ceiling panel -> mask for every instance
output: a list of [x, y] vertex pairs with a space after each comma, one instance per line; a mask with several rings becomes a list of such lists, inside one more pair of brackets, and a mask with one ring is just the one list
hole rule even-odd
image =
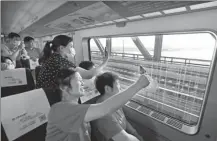
[[[68, 2], [67, 2], [61, 6], [45, 16], [38, 21], [33, 24], [27, 28], [22, 31], [21, 34], [32, 34], [36, 37], [38, 37], [42, 35], [47, 35], [59, 32], [63, 32], [64, 31], [69, 29], [63, 29], [65, 28], [60, 29], [58, 28], [54, 28], [49, 25], [49, 23], [67, 15], [85, 7], [97, 2], [93, 1], [74, 1], [70, 1]], [[58, 25], [63, 27], [67, 27], [67, 23], [63, 23], [62, 25]]]
[[49, 13], [60, 6], [61, 5], [67, 1], [44, 1], [40, 0], [42, 1], [5, 1], [1, 2], [2, 12], [1, 10], [2, 20], [2, 26], [3, 32], [7, 33], [12, 31], [15, 32], [19, 32], [31, 25]]
[[[90, 28], [96, 26], [102, 26], [108, 24], [113, 24], [117, 22], [130, 21], [139, 20], [148, 18], [152, 18], [154, 16], [146, 16], [152, 13], [160, 12], [160, 16], [165, 16], [168, 14], [163, 12], [165, 10], [183, 7], [186, 7], [186, 11], [182, 13], [192, 12], [189, 6], [192, 5], [207, 2], [209, 1], [99, 1], [70, 1], [62, 3], [59, 1], [48, 1], [44, 2], [40, 1], [16, 1], [10, 2], [2, 2], [1, 7], [2, 27], [5, 31], [9, 32], [19, 30], [23, 30], [19, 33], [23, 34], [38, 37], [63, 32], [67, 32], [79, 29], [86, 28]], [[38, 14], [39, 16], [41, 12], [45, 14], [40, 17], [36, 16]], [[38, 12], [39, 8], [44, 8], [45, 11], [42, 10]], [[20, 29], [16, 28], [19, 27]]]
[[93, 24], [93, 25], [107, 21], [109, 21], [121, 18], [121, 16], [105, 4], [102, 2], [97, 2], [86, 7], [78, 10], [65, 16], [51, 22], [44, 26], [48, 27], [63, 30], [70, 30], [82, 27], [88, 25]]
[[138, 15], [141, 15], [147, 13], [151, 13], [153, 12], [165, 10], [175, 8], [191, 5], [201, 3], [208, 2], [206, 1], [115, 1], [117, 2], [111, 1], [106, 1], [105, 3], [111, 7], [114, 10], [119, 13], [120, 13], [121, 16], [126, 17]]

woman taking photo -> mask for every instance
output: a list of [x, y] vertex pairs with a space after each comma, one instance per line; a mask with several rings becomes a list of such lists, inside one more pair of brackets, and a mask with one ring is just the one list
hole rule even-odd
[[[61, 69], [57, 75], [57, 83], [59, 89], [57, 93], [54, 93], [55, 96], [58, 95], [60, 102], [54, 104], [51, 107], [48, 117], [46, 141], [90, 141], [90, 139], [85, 123], [92, 121], [114, 112], [127, 102], [130, 98], [143, 88], [147, 87], [149, 84], [149, 80], [146, 75], [141, 75], [139, 79], [127, 89], [112, 96], [101, 103], [93, 104], [78, 104], [78, 98], [84, 95], [82, 86], [83, 82], [80, 74], [73, 69], [65, 68], [67, 69]], [[132, 140], [133, 141], [139, 141], [137, 140]]]

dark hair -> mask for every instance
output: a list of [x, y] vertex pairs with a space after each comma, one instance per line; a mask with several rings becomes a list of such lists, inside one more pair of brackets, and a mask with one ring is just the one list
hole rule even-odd
[[94, 63], [91, 61], [83, 61], [79, 64], [79, 68], [80, 67], [84, 69], [89, 70], [94, 66]]
[[11, 58], [9, 57], [1, 56], [1, 63], [5, 63], [6, 59], [8, 59], [12, 61], [13, 62]]
[[101, 95], [104, 95], [105, 91], [105, 86], [109, 86], [113, 88], [113, 85], [118, 78], [118, 75], [115, 74], [111, 72], [106, 72], [96, 77], [95, 82], [95, 86], [97, 90], [98, 90]]
[[31, 36], [26, 36], [24, 39], [24, 43], [25, 43], [29, 42], [33, 40], [34, 42], [34, 38], [30, 37]]
[[[71, 78], [70, 76], [74, 75], [76, 71], [72, 70], [74, 69], [66, 68], [62, 68], [57, 75], [57, 76], [56, 80], [58, 85], [61, 86], [61, 85], [63, 86], [67, 86], [71, 87], [70, 82]], [[44, 90], [51, 106], [56, 103], [61, 101], [62, 97], [62, 93], [61, 89], [58, 88], [54, 89], [49, 89], [45, 88]]]
[[52, 52], [58, 52], [58, 50], [61, 45], [66, 47], [68, 44], [69, 43], [72, 41], [72, 38], [65, 35], [60, 35], [56, 36], [52, 41], [46, 43], [43, 51], [44, 53], [44, 60], [46, 60], [51, 56]]
[[69, 77], [73, 75], [77, 72], [73, 69], [71, 68], [61, 68], [58, 74], [57, 73], [56, 81], [59, 86], [66, 86], [71, 87], [70, 80], [71, 82], [71, 77]]
[[8, 34], [8, 38], [11, 39], [16, 38], [14, 37], [20, 38], [20, 35], [16, 33], [12, 32]]

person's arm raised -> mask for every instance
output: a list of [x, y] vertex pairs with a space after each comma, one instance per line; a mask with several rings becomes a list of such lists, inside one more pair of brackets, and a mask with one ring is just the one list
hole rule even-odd
[[102, 65], [101, 63], [97, 68], [94, 68], [90, 70], [86, 70], [82, 68], [78, 67], [76, 67], [76, 71], [80, 73], [81, 77], [84, 79], [90, 79], [94, 76], [98, 74], [98, 73], [102, 71], [102, 70], [106, 65], [109, 59], [109, 56], [107, 52], [105, 52], [105, 57], [103, 63], [102, 61]]
[[10, 54], [10, 58], [14, 61], [15, 61], [19, 58], [17, 58], [20, 54], [20, 53], [25, 46], [23, 42], [21, 42], [21, 43], [18, 47], [16, 51], [11, 55]]
[[85, 121], [88, 122], [102, 117], [117, 110], [118, 109], [134, 96], [138, 91], [145, 87], [149, 85], [149, 81], [146, 75], [141, 75], [137, 82], [135, 83], [125, 90], [113, 96], [101, 103], [97, 104], [91, 104], [91, 105], [88, 110], [85, 116]]

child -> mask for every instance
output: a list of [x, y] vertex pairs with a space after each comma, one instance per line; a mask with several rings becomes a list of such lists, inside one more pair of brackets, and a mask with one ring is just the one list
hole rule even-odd
[[1, 56], [1, 70], [6, 70], [15, 69], [15, 64], [12, 60], [11, 58], [7, 57]]

